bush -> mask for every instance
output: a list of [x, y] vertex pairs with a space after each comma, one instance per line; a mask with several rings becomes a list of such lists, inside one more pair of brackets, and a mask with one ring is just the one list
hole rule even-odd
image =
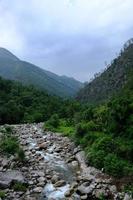
[[124, 174], [124, 170], [125, 162], [117, 157], [115, 154], [111, 153], [107, 155], [104, 160], [104, 164], [105, 172], [112, 175], [118, 177], [120, 177]]
[[3, 199], [5, 198], [5, 192], [4, 191], [0, 191], [0, 198]]
[[112, 138], [111, 136], [103, 136], [105, 137], [98, 138], [93, 146], [94, 149], [98, 151], [98, 150], [102, 150], [106, 152], [107, 153], [112, 153], [113, 150], [113, 153], [116, 149], [117, 148], [115, 142]]
[[96, 167], [102, 169], [104, 166], [104, 159], [106, 155], [106, 152], [102, 150], [97, 151], [96, 149], [96, 152], [93, 148], [92, 150], [88, 151], [87, 156], [91, 164]]
[[3, 153], [10, 154], [17, 154], [18, 160], [23, 161], [25, 160], [25, 154], [22, 148], [20, 148], [19, 143], [16, 137], [15, 137], [11, 135], [7, 135], [5, 132], [5, 135], [1, 138], [0, 145], [0, 149]]
[[26, 192], [27, 188], [28, 187], [24, 184], [20, 183], [16, 183], [13, 185], [13, 189], [16, 191], [21, 191]]
[[52, 115], [50, 119], [45, 123], [45, 127], [48, 128], [57, 128], [59, 125], [60, 119], [59, 121], [59, 116], [57, 114], [53, 114], [55, 115]]
[[19, 148], [19, 145], [16, 137], [10, 136], [11, 137], [6, 137], [4, 136], [1, 141], [0, 144], [0, 149], [5, 153], [11, 154], [15, 154]]
[[12, 134], [13, 131], [11, 126], [6, 125], [5, 128], [6, 133], [8, 134]]
[[18, 158], [19, 160], [23, 162], [24, 160], [25, 162], [25, 154], [22, 148], [19, 148], [17, 152]]
[[77, 124], [76, 129], [75, 136], [79, 137], [83, 137], [87, 132], [87, 128], [86, 124], [82, 123], [78, 123], [80, 124]]

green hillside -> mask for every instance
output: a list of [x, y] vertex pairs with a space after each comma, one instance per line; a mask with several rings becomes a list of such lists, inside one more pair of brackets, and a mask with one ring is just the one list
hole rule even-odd
[[103, 73], [99, 74], [88, 84], [82, 89], [79, 92], [77, 96], [77, 99], [83, 102], [85, 102], [91, 104], [95, 104], [103, 102], [110, 98], [114, 95], [118, 93], [125, 85], [130, 77], [131, 71], [133, 71], [133, 39], [131, 39], [125, 44], [119, 55], [116, 59], [114, 59], [110, 65]]
[[59, 76], [55, 74], [42, 69], [30, 63], [23, 61], [20, 60], [11, 53], [5, 49], [1, 48], [0, 49], [0, 75], [4, 78], [12, 80], [16, 80], [26, 85], [34, 85], [37, 89], [47, 90], [48, 93], [63, 97], [71, 97], [75, 96], [78, 90], [82, 87], [82, 83], [72, 78], [67, 77], [63, 76]]

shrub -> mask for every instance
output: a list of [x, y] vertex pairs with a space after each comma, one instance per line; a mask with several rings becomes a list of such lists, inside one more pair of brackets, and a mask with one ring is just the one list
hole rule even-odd
[[115, 154], [111, 153], [107, 155], [104, 160], [104, 164], [105, 172], [112, 175], [117, 177], [121, 177], [124, 173], [124, 170], [125, 162], [116, 156]]
[[17, 152], [18, 158], [19, 160], [23, 162], [25, 159], [25, 154], [22, 148], [19, 148]]
[[94, 149], [97, 150], [102, 150], [106, 152], [107, 153], [111, 153], [113, 151], [114, 152], [117, 147], [116, 146], [115, 142], [112, 138], [111, 136], [103, 136], [105, 137], [98, 138], [93, 146]]
[[1, 190], [0, 193], [0, 198], [4, 199], [5, 197], [5, 192]]
[[25, 156], [24, 152], [22, 148], [20, 148], [19, 143], [16, 137], [12, 136], [8, 136], [6, 135], [2, 137], [0, 144], [0, 149], [3, 153], [10, 154], [17, 154], [18, 158], [18, 160], [23, 161], [25, 160]]
[[11, 126], [5, 126], [5, 129], [6, 133], [11, 134], [13, 131]]
[[0, 144], [0, 148], [4, 153], [15, 154], [19, 148], [19, 144], [18, 143], [17, 138], [12, 136], [13, 137], [9, 136], [11, 137], [6, 137], [4, 136], [1, 141]]
[[104, 166], [104, 159], [106, 155], [106, 152], [102, 150], [96, 151], [98, 150], [95, 151], [94, 149], [90, 149], [92, 150], [88, 151], [87, 156], [91, 164], [96, 167], [102, 169]]
[[59, 121], [59, 116], [57, 114], [53, 114], [55, 115], [52, 115], [50, 119], [47, 121], [45, 125], [47, 129], [48, 128], [50, 127], [53, 128], [57, 128], [59, 125], [60, 119]]
[[24, 184], [20, 183], [16, 183], [13, 185], [13, 189], [16, 191], [21, 191], [26, 192], [27, 188], [28, 187]]
[[78, 125], [77, 123], [76, 129], [75, 136], [79, 137], [83, 137], [87, 132], [87, 125], [83, 123], [79, 123]]

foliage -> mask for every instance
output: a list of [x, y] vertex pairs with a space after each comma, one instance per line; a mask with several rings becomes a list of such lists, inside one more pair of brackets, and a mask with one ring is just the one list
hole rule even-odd
[[19, 147], [17, 151], [18, 159], [19, 160], [22, 162], [25, 161], [25, 154], [22, 148]]
[[0, 144], [0, 149], [4, 152], [10, 154], [15, 154], [17, 151], [19, 147], [19, 145], [16, 137], [10, 136], [8, 137], [4, 136], [1, 141]]
[[5, 126], [5, 131], [2, 136], [0, 142], [0, 151], [4, 152], [2, 153], [10, 154], [12, 155], [17, 154], [17, 157], [19, 161], [23, 162], [25, 159], [25, 154], [23, 150], [20, 146], [18, 139], [13, 135], [13, 131], [11, 127], [9, 126]]
[[28, 187], [24, 184], [17, 182], [19, 183], [15, 183], [13, 186], [13, 189], [16, 191], [21, 191], [26, 192], [27, 188]]
[[[62, 134], [69, 136], [67, 135], [72, 136], [74, 132], [74, 127], [71, 125], [70, 125], [68, 121], [61, 119], [57, 118], [58, 120], [58, 125], [59, 126], [55, 126], [55, 124], [57, 125], [57, 122], [54, 122], [54, 126], [51, 125], [51, 117], [50, 120], [47, 121], [44, 125], [44, 129], [52, 130], [52, 131], [60, 133], [64, 133]], [[53, 121], [52, 119], [52, 123], [53, 125]], [[54, 119], [56, 119], [55, 116]], [[53, 120], [53, 117], [52, 118]]]
[[4, 197], [6, 196], [4, 191], [0, 190], [0, 198], [2, 199], [6, 198]]
[[57, 128], [59, 125], [59, 116], [57, 114], [53, 114], [55, 115], [52, 115], [48, 121], [46, 123], [46, 127]]
[[96, 105], [100, 103], [103, 103], [111, 99], [113, 95], [117, 95], [120, 90], [125, 86], [127, 82], [130, 82], [128, 87], [133, 88], [133, 78], [132, 74], [133, 72], [132, 68], [133, 66], [133, 43], [131, 43], [125, 48], [121, 51], [117, 58], [112, 61], [111, 64], [108, 65], [102, 73], [100, 73], [94, 77], [94, 79], [88, 83], [85, 87], [81, 88], [77, 95], [77, 99], [82, 102], [88, 103], [90, 105]]

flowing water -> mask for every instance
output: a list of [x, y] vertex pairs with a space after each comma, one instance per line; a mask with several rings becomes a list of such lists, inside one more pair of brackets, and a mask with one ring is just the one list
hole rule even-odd
[[[76, 179], [76, 175], [74, 171], [72, 169], [61, 157], [59, 153], [55, 152], [54, 151], [55, 145], [57, 144], [53, 144], [53, 145], [48, 147], [46, 151], [36, 151], [36, 154], [40, 154], [44, 159], [46, 162], [47, 160], [47, 166], [58, 174], [61, 180], [63, 180], [67, 183], [66, 184], [60, 187], [54, 187], [54, 186], [50, 180], [44, 187], [43, 191], [41, 195], [40, 200], [48, 200], [57, 199], [55, 200], [65, 199], [65, 193], [69, 190], [71, 185]], [[28, 141], [30, 145], [30, 148], [32, 148], [36, 146], [37, 142], [36, 140], [29, 137]], [[75, 195], [76, 196], [72, 199], [78, 200], [79, 199], [78, 196]], [[42, 137], [45, 139], [46, 139], [47, 135], [46, 135]]]

